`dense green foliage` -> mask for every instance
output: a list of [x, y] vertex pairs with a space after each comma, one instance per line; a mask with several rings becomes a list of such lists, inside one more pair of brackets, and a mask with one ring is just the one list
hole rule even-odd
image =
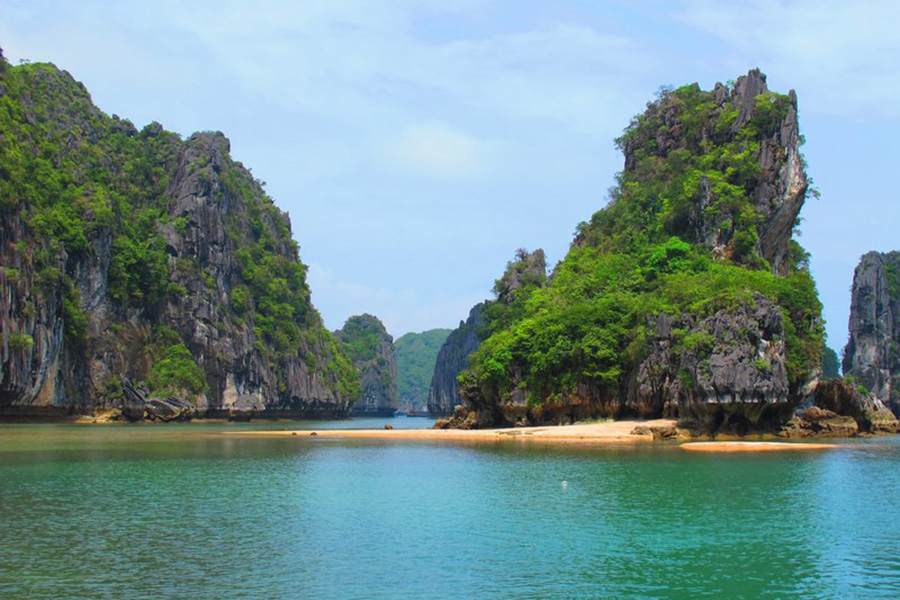
[[152, 395], [180, 395], [185, 393], [194, 395], [206, 391], [207, 385], [202, 372], [194, 361], [193, 356], [188, 348], [182, 343], [178, 343], [160, 349], [158, 356], [154, 357], [154, 362], [148, 382]]
[[398, 393], [400, 400], [424, 408], [428, 400], [429, 388], [435, 365], [438, 352], [450, 333], [451, 329], [434, 329], [420, 333], [407, 333], [396, 340], [395, 347]]
[[67, 332], [75, 342], [84, 336], [83, 320], [69, 274], [58, 265], [61, 250], [71, 256], [91, 252], [91, 240], [111, 235], [113, 260], [109, 272], [110, 295], [117, 301], [153, 312], [170, 289], [165, 253], [157, 229], [166, 208], [164, 198], [168, 170], [180, 139], [151, 125], [138, 134], [128, 122], [108, 117], [96, 109], [85, 89], [47, 64], [29, 64], [3, 70], [0, 82], [7, 93], [0, 96], [0, 209], [5, 214], [23, 214], [32, 233], [40, 242], [22, 249], [35, 269], [43, 290], [50, 294], [62, 278]]
[[889, 298], [894, 302], [900, 301], [900, 253], [892, 252], [886, 255], [884, 270], [888, 293]]
[[351, 317], [346, 321], [344, 327], [336, 333], [352, 363], [358, 363], [374, 359], [378, 356], [382, 342], [387, 334], [379, 319], [370, 315], [361, 315]]
[[26, 205], [30, 213], [29, 224], [36, 233], [48, 236], [48, 246], [36, 257], [40, 266], [48, 266], [56, 251], [63, 247], [69, 252], [88, 251], [88, 240], [97, 230], [115, 227], [131, 242], [140, 242], [151, 233], [165, 206], [158, 203], [166, 184], [165, 165], [173, 158], [178, 136], [159, 131], [160, 139], [148, 142], [155, 129], [149, 126], [138, 135], [127, 122], [106, 116], [93, 107], [86, 91], [73, 82], [67, 81], [50, 65], [31, 64], [5, 70], [2, 81], [8, 93], [0, 98], [0, 161], [5, 176], [0, 181], [0, 201], [7, 207]]
[[[503, 399], [519, 384], [527, 390], [529, 404], [562, 401], [573, 397], [580, 384], [611, 397], [621, 392], [624, 375], [646, 355], [651, 317], [664, 313], [678, 320], [686, 313], [698, 318], [751, 302], [756, 291], [782, 306], [789, 380], [797, 385], [820, 364], [823, 329], [820, 304], [814, 283], [806, 267], [807, 255], [795, 242], [791, 242], [792, 266], [786, 278], [774, 275], [757, 252], [757, 225], [761, 223], [750, 196], [757, 182], [760, 139], [774, 134], [789, 107], [787, 98], [773, 93], [758, 96], [753, 118], [736, 133], [731, 130], [739, 112], [728, 103], [717, 107], [710, 94], [693, 85], [666, 92], [630, 125], [618, 143], [630, 158], [625, 172], [620, 176], [609, 205], [579, 226], [575, 244], [544, 287], [530, 286], [519, 291], [511, 303], [495, 301], [486, 310], [488, 338], [471, 358], [471, 368], [460, 376], [461, 384], [476, 387], [489, 399]], [[703, 221], [716, 223], [728, 245], [726, 254], [715, 256], [698, 238], [695, 220], [701, 181], [712, 200], [704, 209]], [[709, 352], [713, 346], [712, 336], [675, 330], [676, 342], [694, 351]], [[666, 125], [664, 116], [678, 114], [677, 125]], [[659, 147], [660, 139], [672, 142], [664, 149]]]

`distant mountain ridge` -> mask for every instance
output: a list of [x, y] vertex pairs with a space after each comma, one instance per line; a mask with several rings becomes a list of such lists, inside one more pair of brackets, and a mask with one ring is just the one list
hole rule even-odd
[[433, 329], [419, 333], [410, 332], [397, 339], [394, 344], [397, 364], [397, 378], [399, 405], [400, 411], [415, 414], [427, 412], [429, 388], [439, 350], [451, 331], [450, 329]]

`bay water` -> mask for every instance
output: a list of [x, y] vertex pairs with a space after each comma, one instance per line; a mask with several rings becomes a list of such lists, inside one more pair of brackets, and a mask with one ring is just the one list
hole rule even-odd
[[[383, 426], [383, 420], [349, 422], [149, 425], [0, 425], [0, 599], [141, 599], [180, 598], [241, 599], [521, 598], [834, 599], [900, 598], [900, 437], [847, 440], [844, 448], [806, 453], [692, 454], [671, 443], [617, 446], [537, 444], [513, 440], [473, 443], [333, 439], [326, 437], [256, 437], [235, 435], [244, 430]], [[394, 427], [428, 427], [428, 419], [390, 419]]]

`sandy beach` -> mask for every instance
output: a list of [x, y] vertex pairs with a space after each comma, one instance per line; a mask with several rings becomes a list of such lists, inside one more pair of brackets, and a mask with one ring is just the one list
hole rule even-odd
[[637, 426], [652, 427], [672, 427], [676, 425], [676, 420], [658, 419], [648, 421], [626, 420], [569, 425], [473, 430], [447, 429], [340, 429], [228, 432], [228, 435], [291, 436], [314, 436], [336, 438], [357, 438], [395, 440], [477, 441], [506, 440], [510, 439], [551, 442], [584, 442], [629, 443], [644, 441], [650, 441], [654, 438], [651, 433], [635, 435], [631, 433]]
[[820, 450], [842, 447], [838, 444], [818, 443], [800, 443], [757, 441], [711, 441], [707, 442], [690, 442], [681, 444], [680, 447], [685, 450], [700, 452], [756, 452], [789, 451]]
[[[677, 426], [677, 421], [669, 419], [657, 419], [648, 421], [632, 420], [610, 421], [569, 425], [476, 430], [444, 429], [340, 429], [224, 432], [224, 435], [283, 436], [393, 440], [469, 441], [498, 441], [511, 440], [527, 442], [622, 444], [651, 442], [655, 439], [650, 428], [671, 428]], [[759, 441], [684, 441], [679, 445], [686, 450], [701, 452], [755, 452], [817, 450], [839, 447], [839, 445], [823, 443]], [[640, 426], [642, 433], [631, 433]]]

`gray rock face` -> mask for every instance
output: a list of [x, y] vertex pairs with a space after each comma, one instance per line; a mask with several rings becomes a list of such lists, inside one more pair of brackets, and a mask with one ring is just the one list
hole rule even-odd
[[900, 427], [897, 419], [891, 411], [879, 400], [871, 395], [863, 393], [848, 380], [835, 379], [827, 381], [819, 382], [815, 389], [814, 404], [818, 408], [854, 419], [860, 431], [870, 433], [896, 433]]
[[438, 353], [431, 382], [428, 399], [428, 411], [433, 417], [451, 415], [455, 406], [463, 404], [457, 385], [457, 377], [468, 364], [468, 358], [480, 345], [483, 340], [481, 330], [484, 322], [482, 313], [486, 304], [482, 303], [472, 308], [467, 319], [448, 336]]
[[844, 350], [843, 365], [844, 374], [853, 378], [868, 389], [875, 397], [900, 416], [900, 252], [881, 253], [871, 252], [863, 256], [855, 271], [851, 296], [851, 309], [849, 323], [849, 341]]
[[[55, 256], [58, 273], [52, 281], [43, 281], [50, 293], [39, 293], [38, 276], [27, 256], [18, 249], [31, 240], [25, 225], [27, 219], [22, 206], [10, 211], [4, 210], [0, 222], [0, 295], [0, 324], [2, 331], [0, 386], [0, 409], [13, 414], [32, 413], [37, 416], [52, 415], [58, 407], [66, 402], [64, 374], [72, 368], [64, 352], [64, 326], [61, 287], [66, 254]], [[77, 402], [83, 398], [70, 398]]]
[[342, 329], [335, 332], [335, 336], [345, 347], [354, 365], [360, 373], [361, 397], [352, 405], [352, 414], [356, 416], [392, 416], [398, 410], [397, 376], [394, 344], [392, 337], [378, 318], [367, 314], [349, 317]]
[[[124, 216], [113, 214], [101, 222], [91, 208], [84, 213], [86, 248], [68, 249], [63, 242], [53, 256], [53, 267], [35, 271], [35, 255], [52, 249], [49, 237], [36, 234], [29, 224], [32, 208], [26, 203], [0, 205], [0, 328], [3, 337], [0, 352], [0, 414], [26, 417], [76, 415], [117, 409], [125, 419], [182, 419], [194, 416], [226, 416], [236, 410], [246, 414], [307, 417], [343, 416], [351, 400], [341, 395], [335, 373], [327, 367], [335, 358], [335, 345], [307, 297], [302, 303], [303, 316], [295, 315], [291, 324], [307, 332], [309, 343], [275, 352], [259, 336], [260, 312], [251, 304], [240, 312], [232, 306], [231, 291], [249, 285], [241, 264], [250, 248], [265, 239], [266, 251], [279, 263], [302, 271], [287, 215], [277, 209], [247, 169], [229, 157], [229, 141], [220, 133], [199, 133], [183, 141], [154, 123], [139, 134], [129, 122], [105, 115], [92, 105], [85, 89], [67, 74], [50, 67], [36, 70], [19, 102], [28, 107], [27, 88], [41, 94], [47, 106], [39, 116], [66, 140], [68, 156], [74, 161], [91, 152], [101, 153], [113, 144], [107, 140], [116, 135], [148, 153], [159, 150], [163, 157], [148, 183], [159, 188], [128, 190], [132, 198], [166, 208], [154, 224], [169, 272], [156, 276], [168, 290], [156, 305], [137, 305], [111, 292], [111, 269], [122, 257], [115, 249], [116, 236], [122, 237]], [[205, 391], [180, 397], [152, 397], [146, 383], [155, 365], [151, 349], [165, 329], [169, 344], [184, 344], [205, 381]], [[105, 156], [91, 168], [116, 182], [122, 168]], [[88, 168], [72, 168], [85, 190], [96, 185]]]
[[756, 293], [752, 305], [743, 305], [731, 310], [721, 310], [699, 322], [687, 315], [677, 323], [664, 316], [657, 317], [657, 336], [650, 341], [648, 356], [639, 363], [628, 379], [625, 400], [621, 410], [642, 416], [664, 415], [698, 423], [708, 430], [734, 430], [740, 433], [774, 420], [778, 413], [790, 414], [794, 404], [788, 382], [781, 307]]

